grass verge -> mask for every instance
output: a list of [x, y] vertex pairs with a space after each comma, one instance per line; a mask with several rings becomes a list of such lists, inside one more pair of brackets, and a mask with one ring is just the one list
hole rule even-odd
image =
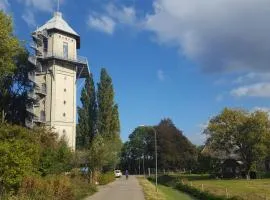
[[156, 190], [155, 185], [151, 183], [151, 182], [146, 179], [142, 177], [137, 177], [137, 179], [138, 179], [141, 186], [142, 186], [145, 197], [145, 200], [166, 200], [166, 198], [164, 194], [163, 195], [162, 191], [159, 191], [159, 189], [156, 193]]
[[174, 200], [178, 199], [185, 200], [194, 200], [196, 199], [192, 197], [177, 190], [173, 188], [161, 185], [158, 186], [159, 191], [160, 191], [165, 195], [166, 199], [167, 200]]

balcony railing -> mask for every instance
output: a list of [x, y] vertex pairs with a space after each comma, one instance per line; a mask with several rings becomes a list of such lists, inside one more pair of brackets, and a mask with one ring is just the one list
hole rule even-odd
[[44, 54], [44, 58], [58, 58], [58, 59], [70, 61], [79, 63], [87, 65], [88, 61], [87, 63], [87, 59], [86, 57], [78, 56], [79, 55], [75, 56], [67, 56], [62, 53], [58, 52], [45, 52]]

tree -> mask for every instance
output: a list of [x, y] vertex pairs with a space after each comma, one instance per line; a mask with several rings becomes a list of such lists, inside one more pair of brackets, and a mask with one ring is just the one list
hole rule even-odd
[[190, 170], [194, 168], [195, 162], [197, 158], [197, 154], [196, 147], [183, 135], [182, 131], [178, 130], [174, 124], [171, 119], [163, 119], [156, 128], [157, 132], [158, 154], [159, 165], [161, 168], [168, 169], [176, 170], [181, 169], [188, 169]]
[[88, 148], [92, 141], [97, 131], [97, 110], [96, 95], [94, 82], [92, 74], [86, 79], [84, 88], [83, 88], [81, 97], [82, 107], [78, 109], [78, 114], [79, 116], [78, 121], [77, 138], [78, 144], [78, 148]]
[[100, 81], [98, 84], [97, 98], [98, 108], [98, 118], [97, 122], [98, 132], [103, 138], [105, 145], [110, 147], [110, 151], [107, 151], [106, 163], [103, 167], [103, 170], [110, 170], [114, 168], [118, 164], [119, 160], [119, 154], [121, 150], [122, 143], [120, 137], [120, 122], [119, 118], [118, 105], [114, 103], [114, 93], [112, 81], [111, 77], [110, 77], [107, 72], [104, 68], [101, 70]]
[[111, 78], [108, 74], [106, 70], [107, 69], [101, 69], [100, 81], [98, 84], [97, 98], [98, 106], [98, 122], [97, 120], [99, 134], [101, 134], [106, 137], [110, 137], [112, 125], [111, 124], [113, 120], [113, 116], [114, 98], [114, 92]]
[[270, 125], [267, 112], [256, 111], [252, 113], [245, 112], [244, 110], [235, 109], [231, 109], [225, 108], [220, 114], [212, 118], [204, 132], [208, 137], [206, 144], [212, 151], [223, 152], [224, 157], [238, 156], [244, 163], [246, 172], [249, 173], [253, 166], [258, 162], [265, 158], [267, 151], [267, 143], [270, 138]]
[[11, 83], [6, 80], [6, 78], [12, 76], [16, 67], [16, 57], [22, 50], [22, 48], [20, 44], [18, 39], [13, 35], [13, 25], [11, 17], [7, 16], [3, 11], [0, 11], [0, 101], [1, 121], [4, 122], [7, 110], [9, 109], [5, 106], [8, 105], [9, 99], [9, 91], [8, 89]]
[[172, 170], [183, 169], [192, 169], [195, 165], [197, 154], [195, 146], [184, 136], [180, 130], [178, 130], [170, 119], [164, 119], [158, 125], [153, 127], [149, 126], [138, 127], [131, 133], [129, 137], [129, 141], [124, 144], [121, 155], [121, 165], [126, 168], [135, 173], [142, 172], [143, 165], [145, 169], [155, 167], [155, 135], [154, 130], [156, 131], [157, 137], [157, 143], [158, 165], [159, 169], [168, 169]]

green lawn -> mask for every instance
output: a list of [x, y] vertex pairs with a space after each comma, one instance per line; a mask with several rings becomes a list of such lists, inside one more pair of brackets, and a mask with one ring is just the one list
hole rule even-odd
[[243, 180], [195, 180], [185, 181], [185, 184], [186, 183], [200, 189], [202, 189], [202, 184], [204, 190], [214, 194], [221, 195], [225, 195], [226, 197], [226, 187], [228, 192], [229, 196], [239, 196], [245, 199], [259, 200], [262, 199], [270, 199], [270, 179], [260, 179], [258, 180], [249, 180], [251, 181]]
[[185, 194], [170, 187], [166, 187], [166, 186], [159, 185], [158, 188], [158, 190], [164, 194], [166, 198], [166, 200], [194, 200], [194, 198], [190, 197], [191, 196]]

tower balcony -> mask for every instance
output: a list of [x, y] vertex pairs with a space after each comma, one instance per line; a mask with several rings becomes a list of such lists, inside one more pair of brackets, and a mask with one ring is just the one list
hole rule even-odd
[[58, 60], [75, 64], [77, 68], [77, 77], [80, 78], [85, 78], [89, 76], [88, 61], [86, 57], [78, 56], [79, 55], [75, 56], [71, 57], [72, 56], [67, 56], [60, 52], [48, 52], [44, 53], [43, 59], [50, 60], [50, 59], [54, 59]]

